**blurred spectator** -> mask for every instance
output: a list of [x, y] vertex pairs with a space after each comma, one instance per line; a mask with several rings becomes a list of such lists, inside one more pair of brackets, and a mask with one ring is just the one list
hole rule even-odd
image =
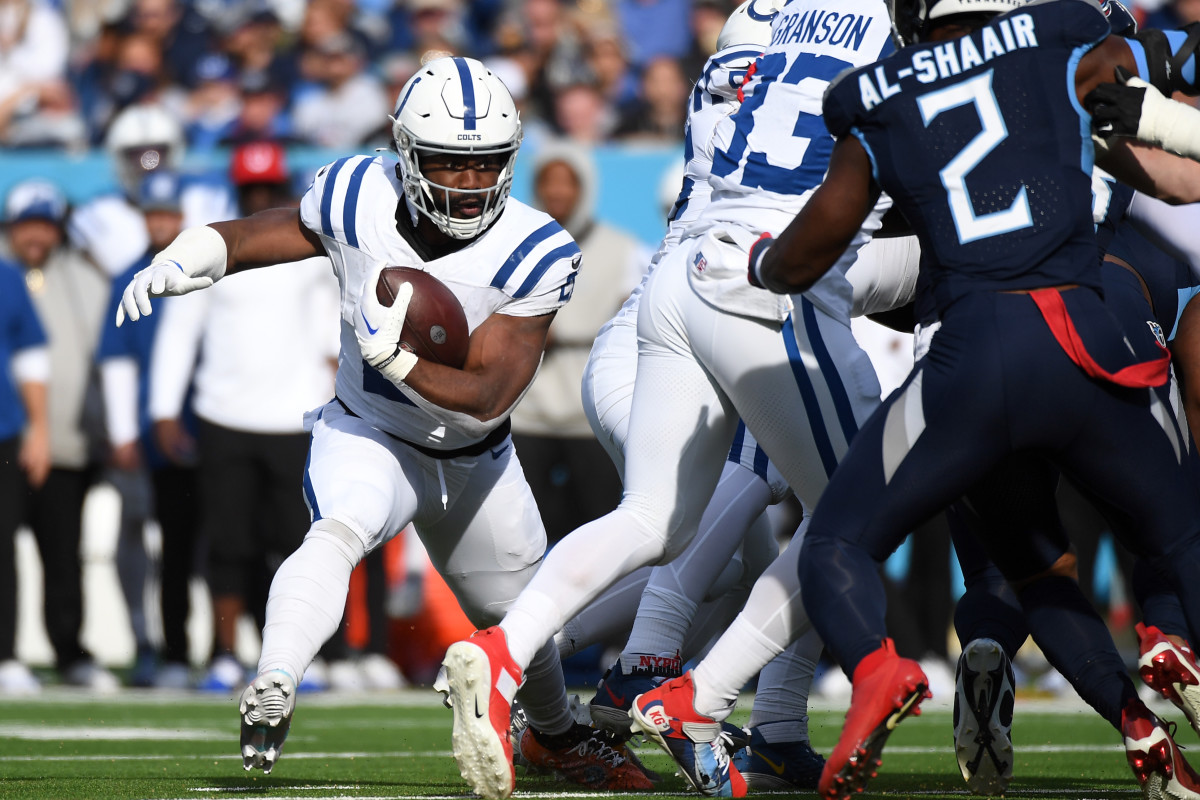
[[645, 66], [640, 83], [641, 89], [640, 98], [624, 110], [613, 137], [621, 139], [649, 139], [669, 142], [682, 140], [686, 120], [687, 100], [691, 85], [683, 73], [678, 60], [668, 57], [658, 57]]
[[270, 5], [256, 0], [239, 0], [218, 16], [216, 25], [220, 38], [222, 51], [233, 61], [239, 73], [244, 76], [257, 73], [267, 76], [272, 84], [280, 88], [287, 98], [287, 88], [298, 78], [298, 66], [294, 48], [288, 45], [278, 16]]
[[447, 50], [457, 53], [465, 54], [474, 50], [469, 43], [465, 24], [466, 14], [462, 0], [408, 0], [396, 6], [397, 18], [393, 26], [393, 42], [396, 43], [395, 31], [402, 31], [407, 42], [404, 48], [420, 55], [430, 49]]
[[99, 394], [93, 364], [108, 288], [107, 280], [66, 243], [62, 225], [68, 209], [64, 195], [53, 183], [31, 179], [13, 186], [4, 204], [7, 229], [2, 255], [18, 264], [48, 336], [51, 367], [47, 387], [51, 460], [50, 472], [41, 486], [29, 485], [24, 497], [24, 517], [37, 541], [45, 575], [44, 620], [62, 682], [104, 691], [116, 689], [119, 683], [111, 673], [96, 664], [79, 640], [83, 616], [82, 571], [80, 557], [83, 503], [94, 476], [102, 440], [102, 412], [98, 404]]
[[274, 141], [287, 142], [294, 139], [292, 121], [287, 111], [287, 94], [285, 89], [271, 78], [269, 72], [257, 71], [244, 74], [239, 82], [240, 98], [239, 114], [224, 133], [221, 140], [223, 144], [241, 144], [256, 141]]
[[[104, 144], [121, 191], [100, 196], [75, 209], [71, 216], [68, 228], [72, 243], [82, 250], [109, 275], [119, 274], [146, 252], [148, 242], [145, 219], [136, 206], [135, 199], [143, 178], [150, 173], [163, 168], [179, 169], [185, 150], [183, 131], [175, 115], [157, 105], [134, 105], [120, 113], [109, 128]], [[233, 217], [234, 210], [228, 189], [223, 183], [195, 176], [185, 176], [182, 199], [185, 226], [204, 224]]]
[[84, 140], [82, 122], [75, 110], [74, 94], [66, 82], [69, 40], [67, 25], [60, 11], [45, 0], [7, 0], [0, 4], [0, 142], [8, 146], [31, 145], [78, 145]]
[[[207, 575], [213, 602], [214, 642], [212, 658], [201, 688], [228, 692], [244, 681], [244, 668], [235, 655], [236, 624], [244, 611], [262, 623], [268, 586], [281, 561], [297, 547], [310, 524], [301, 489], [308, 449], [304, 413], [325, 403], [332, 394], [336, 355], [339, 348], [339, 287], [326, 258], [316, 258], [230, 276], [208, 291], [165, 300], [151, 361], [151, 414], [157, 430], [176, 427], [190, 382], [195, 381], [194, 409], [198, 420], [200, 527], [208, 548]], [[233, 151], [230, 170], [242, 216], [294, 202], [283, 148], [275, 142], [244, 144]]]
[[188, 144], [193, 150], [204, 151], [214, 148], [236, 123], [241, 113], [241, 96], [237, 82], [237, 73], [229, 58], [222, 54], [209, 54], [197, 62], [194, 86], [188, 97], [185, 115], [185, 128]]
[[601, 92], [598, 86], [590, 82], [580, 82], [564, 86], [556, 95], [553, 118], [556, 128], [565, 136], [578, 144], [591, 145], [599, 144], [607, 140], [615, 127], [616, 113]]
[[134, 0], [126, 23], [130, 33], [143, 35], [152, 42], [163, 61], [163, 71], [166, 81], [194, 89], [199, 61], [215, 48], [207, 21], [195, 9], [191, 3], [182, 3], [177, 0]]
[[538, 375], [512, 416], [513, 439], [551, 542], [558, 540], [577, 527], [614, 509], [622, 496], [620, 478], [594, 436], [583, 409], [580, 387], [584, 369], [597, 332], [616, 312], [640, 278], [651, 254], [631, 235], [594, 218], [599, 183], [595, 164], [588, 151], [574, 144], [558, 143], [546, 145], [535, 154], [533, 164], [533, 205], [547, 212], [575, 238], [583, 253], [583, 267], [574, 284], [572, 301], [560, 309], [551, 325], [544, 358]]
[[409, 51], [419, 55], [431, 47], [431, 42], [444, 42], [456, 53], [481, 58], [495, 53], [497, 49], [496, 29], [507, 4], [501, 0], [473, 0], [467, 3], [460, 0], [396, 0], [387, 13], [390, 35], [388, 51]]
[[555, 120], [558, 94], [574, 83], [589, 82], [594, 79], [582, 61], [582, 45], [580, 37], [559, 0], [522, 0], [516, 29], [512, 33], [520, 38], [509, 43], [511, 56], [523, 64], [528, 78], [528, 110], [531, 115], [547, 121]]
[[292, 114], [296, 134], [301, 138], [319, 146], [342, 149], [353, 148], [363, 143], [378, 126], [378, 120], [391, 111], [390, 103], [378, 78], [364, 70], [365, 58], [362, 46], [350, 33], [341, 33], [319, 40], [304, 57], [305, 71], [319, 82], [320, 88], [298, 99]]
[[615, 0], [615, 12], [629, 51], [629, 60], [636, 69], [645, 69], [655, 58], [666, 57], [678, 60], [686, 55], [691, 45], [691, 33], [690, 20], [691, 0]]
[[[177, 173], [161, 170], [150, 174], [143, 180], [137, 203], [145, 218], [150, 243], [145, 254], [114, 280], [97, 355], [102, 384], [111, 464], [110, 478], [122, 492], [121, 524], [116, 561], [137, 644], [137, 659], [129, 679], [132, 685], [179, 689], [189, 686], [187, 620], [190, 608], [189, 580], [195, 569], [199, 509], [196, 500], [194, 420], [186, 403], [182, 426], [164, 434], [165, 449], [155, 442], [148, 408], [150, 355], [161, 314], [152, 314], [137, 325], [116, 326], [115, 319], [122, 291], [137, 271], [149, 265], [153, 255], [172, 241], [182, 228], [181, 182]], [[161, 560], [157, 577], [164, 646], [156, 653], [147, 629], [145, 602], [146, 577], [150, 568], [144, 545], [144, 522], [152, 516], [157, 518], [161, 532]], [[163, 301], [154, 297], [150, 303], [158, 311]]]
[[40, 683], [27, 666], [15, 659], [16, 622], [18, 611], [15, 554], [15, 534], [22, 521], [22, 510], [27, 487], [38, 489], [44, 484], [51, 466], [46, 388], [50, 370], [50, 364], [46, 337], [29, 295], [22, 270], [14, 264], [0, 261], [0, 695], [31, 694], [40, 690]]
[[[587, 31], [586, 47], [585, 52], [588, 65], [603, 95], [611, 105], [618, 108], [634, 101], [638, 92], [638, 82], [628, 62], [626, 49], [617, 29], [611, 25], [603, 25]], [[697, 70], [690, 74], [700, 74]]]
[[724, 0], [693, 0], [690, 14], [691, 46], [687, 54], [681, 61], [681, 67], [685, 75], [700, 75], [709, 57], [717, 51], [717, 40], [720, 32], [733, 10], [732, 5]]

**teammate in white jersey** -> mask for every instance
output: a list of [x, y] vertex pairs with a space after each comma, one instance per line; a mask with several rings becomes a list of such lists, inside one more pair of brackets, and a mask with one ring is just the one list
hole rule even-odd
[[[553, 315], [570, 297], [581, 253], [569, 234], [548, 216], [508, 197], [522, 129], [512, 99], [502, 82], [475, 59], [443, 58], [424, 65], [399, 94], [392, 130], [400, 163], [354, 155], [321, 168], [297, 210], [280, 208], [239, 220], [185, 231], [126, 287], [121, 310], [133, 320], [150, 311], [149, 296], [202, 290], [230, 271], [328, 254], [341, 287], [341, 348], [334, 400], [306, 416], [313, 437], [303, 483], [313, 520], [303, 544], [282, 564], [271, 586], [258, 676], [240, 697], [241, 746], [245, 769], [272, 770], [290, 726], [297, 684], [322, 643], [333, 633], [343, 614], [351, 571], [363, 556], [413, 523], [432, 560], [475, 625], [496, 621], [539, 566], [546, 543], [542, 523], [509, 437], [509, 414], [535, 376]], [[547, 644], [533, 656], [523, 703], [531, 727], [519, 742], [525, 759], [593, 788], [647, 790], [652, 784], [618, 746], [571, 718], [557, 652]], [[415, 266], [440, 278], [461, 301], [472, 333], [466, 363], [461, 370], [418, 358], [398, 346], [410, 294], [403, 285], [391, 308], [376, 300], [377, 277], [385, 266]], [[475, 713], [469, 705], [457, 704], [454, 715]]]
[[[599, 635], [629, 623], [629, 598], [643, 586], [632, 629], [618, 660], [607, 671], [590, 705], [594, 724], [628, 735], [631, 727], [628, 711], [637, 695], [680, 673], [684, 664], [733, 620], [762, 570], [777, 556], [776, 538], [794, 534], [795, 526], [775, 531], [763, 511], [792, 493], [757, 441], [740, 425], [714, 494], [687, 551], [669, 564], [632, 574], [609, 589], [557, 635], [560, 653], [595, 642]], [[684, 150], [687, 157], [682, 187], [652, 267], [684, 238], [686, 228], [708, 205], [716, 126], [740, 107], [739, 92], [747, 70], [770, 42], [772, 21], [783, 2], [747, 0], [733, 12], [718, 37], [718, 51], [707, 62], [690, 97]], [[754, 745], [745, 779], [752, 788], [814, 789], [824, 761], [809, 744], [807, 726], [807, 693], [822, 645], [814, 634], [795, 643], [761, 675], [748, 733]], [[596, 435], [622, 471], [637, 367], [637, 311], [646, 279], [598, 336], [584, 378], [584, 403]], [[761, 769], [764, 757], [784, 769]], [[791, 515], [775, 515], [775, 519], [787, 525]]]
[[[881, 204], [844, 258], [841, 268], [805, 297], [772, 297], [746, 283], [744, 264], [751, 245], [763, 232], [783, 228], [821, 181], [832, 145], [819, 113], [825, 85], [844, 68], [873, 62], [891, 44], [885, 7], [871, 0], [848, 2], [813, 1], [788, 4], [774, 21], [772, 44], [744, 88], [742, 108], [717, 126], [709, 205], [649, 277], [638, 314], [638, 364], [625, 456], [625, 492], [618, 510], [575, 531], [560, 543], [499, 625], [451, 646], [445, 660], [455, 701], [488, 708], [494, 721], [506, 716], [512, 693], [538, 648], [597, 594], [639, 565], [668, 561], [685, 548], [719, 479], [723, 459], [733, 439], [739, 415], [800, 499], [814, 502], [858, 426], [879, 403], [879, 386], [870, 362], [854, 340], [848, 325], [852, 292], [843, 274], [886, 210]], [[703, 791], [745, 792], [745, 785], [717, 740], [722, 728], [713, 715], [700, 715], [689, 703], [678, 744], [689, 752], [678, 760], [689, 780]], [[784, 592], [786, 565], [777, 577], [754, 588], [773, 612], [748, 634], [740, 658], [764, 664], [806, 627], [798, 591]], [[507, 780], [489, 781], [488, 768], [502, 775], [504, 728], [465, 718], [457, 736], [472, 747], [458, 762], [475, 790], [487, 797], [502, 797]], [[720, 688], [695, 702], [727, 709]]]

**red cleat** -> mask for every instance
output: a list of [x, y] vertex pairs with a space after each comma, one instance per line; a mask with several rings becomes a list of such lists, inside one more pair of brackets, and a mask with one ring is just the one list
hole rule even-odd
[[497, 625], [482, 631], [477, 631], [467, 640], [454, 643], [448, 648], [444, 661], [453, 717], [452, 749], [462, 775], [476, 793], [489, 800], [501, 800], [510, 796], [515, 788], [512, 744], [509, 737], [510, 711], [513, 698], [523, 679], [522, 672], [509, 653], [505, 633]]
[[1136, 627], [1139, 638], [1139, 673], [1144, 683], [1181, 709], [1196, 732], [1200, 734], [1200, 670], [1195, 663], [1195, 656], [1190, 647], [1175, 645], [1159, 628], [1139, 623]]
[[917, 661], [898, 657], [891, 638], [883, 640], [883, 646], [863, 659], [856, 668], [852, 680], [853, 692], [842, 733], [822, 772], [818, 787], [819, 796], [833, 800], [844, 800], [863, 790], [881, 763], [881, 752], [888, 736], [900, 721], [911, 714], [920, 715], [919, 703], [932, 696], [928, 689], [928, 681]]
[[1127, 758], [1146, 800], [1200, 800], [1200, 779], [1181, 755], [1164, 723], [1160, 720], [1139, 700], [1131, 700], [1122, 712], [1122, 730]]

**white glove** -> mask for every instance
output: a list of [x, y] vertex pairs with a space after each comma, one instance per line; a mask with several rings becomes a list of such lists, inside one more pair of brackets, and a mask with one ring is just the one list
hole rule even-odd
[[223, 238], [215, 229], [206, 226], [184, 230], [175, 240], [156, 256], [150, 265], [137, 273], [124, 290], [115, 323], [120, 326], [127, 315], [131, 321], [137, 321], [143, 315], [152, 314], [151, 297], [180, 295], [209, 287], [226, 273], [227, 249]]
[[376, 287], [383, 267], [381, 265], [364, 284], [355, 318], [355, 334], [364, 360], [395, 385], [401, 383], [417, 362], [417, 356], [399, 346], [400, 336], [413, 290], [412, 284], [406, 282], [400, 285], [395, 299], [391, 307], [384, 306], [377, 300]]

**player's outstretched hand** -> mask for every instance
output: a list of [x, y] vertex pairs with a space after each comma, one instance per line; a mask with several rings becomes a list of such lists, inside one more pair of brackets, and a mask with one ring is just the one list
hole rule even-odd
[[188, 275], [178, 261], [164, 260], [155, 262], [137, 273], [126, 287], [117, 311], [116, 322], [117, 326], [121, 326], [126, 316], [132, 321], [138, 321], [141, 316], [152, 314], [151, 297], [180, 295], [208, 287], [213, 284], [213, 278], [206, 276], [194, 276]]
[[1150, 85], [1134, 76], [1119, 65], [1115, 70], [1116, 82], [1100, 84], [1085, 97], [1085, 106], [1093, 116], [1092, 125], [1094, 134], [1104, 139], [1114, 136], [1137, 137], [1144, 107]]
[[355, 318], [355, 331], [361, 354], [366, 362], [394, 383], [401, 383], [417, 361], [417, 357], [400, 346], [400, 338], [408, 306], [413, 293], [413, 285], [407, 282], [400, 285], [391, 306], [384, 306], [377, 297], [377, 287], [383, 266], [381, 266], [365, 281]]

